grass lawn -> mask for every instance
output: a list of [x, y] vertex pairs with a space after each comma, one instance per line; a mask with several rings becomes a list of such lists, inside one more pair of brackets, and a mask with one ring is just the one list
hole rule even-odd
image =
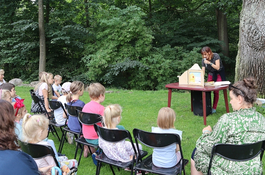
[[[132, 133], [133, 128], [141, 129], [147, 131], [151, 131], [151, 126], [157, 126], [156, 124], [157, 114], [161, 107], [167, 106], [168, 90], [152, 91], [122, 90], [111, 89], [106, 89], [112, 93], [106, 93], [105, 101], [101, 104], [105, 106], [111, 104], [120, 104], [123, 108], [121, 124]], [[194, 115], [190, 108], [190, 93], [186, 91], [173, 91], [172, 96], [172, 102], [171, 107], [176, 111], [176, 117], [175, 128], [183, 131], [182, 140], [182, 147], [184, 158], [189, 160], [197, 139], [201, 136], [203, 127], [205, 127], [203, 123], [203, 117], [197, 116]], [[91, 174], [95, 174], [96, 170], [96, 167], [93, 163], [91, 156], [87, 158], [82, 157], [80, 165], [78, 169], [78, 175]], [[214, 126], [220, 116], [226, 112], [224, 100], [222, 91], [220, 93], [220, 97], [216, 113], [208, 116], [207, 119], [207, 125]], [[30, 111], [31, 103], [31, 98], [29, 93], [30, 87], [16, 87], [17, 95], [25, 99], [25, 104], [28, 111]], [[65, 142], [62, 154], [63, 153], [70, 159], [74, 158], [75, 148], [75, 144], [71, 145]], [[112, 174], [109, 166], [102, 166], [100, 175], [110, 175]], [[90, 102], [88, 92], [84, 92], [84, 94], [80, 99], [86, 103]], [[123, 170], [118, 171], [115, 167], [114, 171], [117, 175], [129, 175], [130, 173]], [[53, 139], [58, 149], [59, 143], [57, 139], [50, 134], [49, 138]], [[185, 168], [186, 174], [190, 174], [190, 161]], [[148, 153], [152, 153], [152, 150], [143, 146], [143, 149], [148, 151]], [[232, 111], [231, 105], [230, 107], [230, 111]], [[59, 134], [61, 133], [58, 128]]]

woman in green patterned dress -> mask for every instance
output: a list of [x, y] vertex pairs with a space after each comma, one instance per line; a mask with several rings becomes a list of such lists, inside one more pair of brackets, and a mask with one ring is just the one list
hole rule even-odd
[[[256, 90], [256, 81], [252, 78], [246, 78], [242, 81], [239, 81], [234, 84], [229, 86], [230, 103], [233, 109], [233, 113], [228, 113], [221, 116], [216, 125], [212, 129], [209, 125], [203, 129], [203, 133], [201, 137], [197, 140], [195, 149], [192, 155], [191, 164], [191, 175], [202, 174], [207, 174], [211, 153], [213, 145], [217, 143], [238, 144], [254, 143], [265, 139], [265, 117], [261, 114], [257, 112], [253, 104], [256, 100], [257, 93]], [[218, 156], [214, 156], [211, 171], [212, 174], [261, 174], [262, 172], [262, 162], [260, 162], [259, 156], [249, 161], [239, 162], [230, 161], [225, 159]]]

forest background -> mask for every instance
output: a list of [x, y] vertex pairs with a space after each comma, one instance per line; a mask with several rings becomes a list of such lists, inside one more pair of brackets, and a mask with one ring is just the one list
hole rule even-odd
[[[164, 89], [165, 84], [179, 81], [177, 77], [196, 63], [201, 64], [201, 59], [200, 49], [204, 46], [209, 46], [220, 55], [226, 70], [227, 79], [233, 82], [235, 74], [235, 62], [238, 49], [240, 13], [242, 6], [242, 0], [43, 0], [45, 37], [46, 43], [46, 65], [45, 70], [54, 74], [59, 74], [63, 77], [63, 81], [69, 81], [80, 80], [86, 84], [97, 81], [108, 87], [131, 89], [152, 90]], [[5, 79], [20, 78], [24, 81], [38, 80], [40, 49], [40, 43], [38, 21], [38, 0], [0, 0], [0, 68], [5, 70]]]

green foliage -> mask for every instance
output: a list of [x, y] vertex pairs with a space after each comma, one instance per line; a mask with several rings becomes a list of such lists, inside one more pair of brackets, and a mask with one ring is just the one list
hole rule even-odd
[[[151, 31], [146, 27], [143, 19], [144, 13], [138, 7], [134, 6], [129, 7], [125, 9], [120, 9], [112, 6], [107, 10], [103, 9], [99, 12], [101, 15], [94, 30], [96, 38], [96, 41], [87, 45], [86, 48], [85, 57], [83, 57], [83, 60], [88, 68], [89, 68], [88, 73], [90, 80], [94, 81], [98, 80], [113, 68], [108, 65], [124, 62], [125, 58], [130, 58], [132, 60], [141, 60], [141, 58], [147, 55], [151, 47], [152, 38], [153, 38]], [[113, 80], [107, 80], [108, 83]], [[130, 68], [131, 66], [127, 67]]]
[[[230, 57], [225, 57], [220, 54], [222, 60], [229, 75], [229, 80], [233, 78], [234, 72], [235, 57], [237, 53], [239, 14], [242, 2], [238, 0], [229, 1], [225, 0], [212, 1], [208, 0], [202, 1], [169, 0], [165, 1], [155, 0], [150, 1], [132, 0], [49, 0], [44, 2], [44, 11], [47, 59], [46, 66], [46, 71], [63, 76], [63, 81], [80, 80], [87, 84], [93, 81], [98, 81], [108, 86], [130, 89], [162, 89], [166, 83], [178, 81], [177, 75], [181, 74], [195, 63], [200, 64], [200, 58], [199, 49], [206, 45], [211, 47], [214, 52], [220, 53], [220, 41], [218, 41], [215, 8], [221, 9], [227, 16], [230, 52]], [[0, 0], [0, 66], [6, 70], [5, 80], [18, 77], [28, 81], [37, 80], [38, 75], [39, 53], [38, 6], [37, 1], [21, 0]]]

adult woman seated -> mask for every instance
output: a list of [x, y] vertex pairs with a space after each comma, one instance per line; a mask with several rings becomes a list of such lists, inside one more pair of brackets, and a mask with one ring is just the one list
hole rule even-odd
[[[212, 149], [213, 145], [217, 143], [234, 144], [239, 144], [254, 143], [265, 139], [265, 117], [261, 114], [257, 112], [253, 104], [256, 100], [257, 93], [256, 90], [256, 84], [254, 78], [246, 78], [242, 81], [239, 81], [229, 87], [230, 103], [234, 111], [234, 112], [222, 115], [212, 130], [210, 126], [208, 126], [203, 129], [203, 133], [201, 137], [197, 140], [195, 149], [192, 155], [191, 164], [191, 175], [200, 174], [207, 174]], [[260, 157], [258, 156], [252, 160], [241, 162], [236, 162], [225, 159], [215, 155], [211, 171], [212, 174], [261, 174], [262, 170], [262, 165], [260, 161]]]
[[17, 137], [15, 133], [15, 125], [14, 121], [15, 121], [14, 109], [12, 105], [7, 101], [0, 99], [0, 112], [1, 110], [0, 117], [0, 163], [0, 174], [20, 174], [35, 175], [39, 174], [37, 165], [36, 164], [32, 157], [21, 151], [18, 151], [19, 147], [18, 146]]

